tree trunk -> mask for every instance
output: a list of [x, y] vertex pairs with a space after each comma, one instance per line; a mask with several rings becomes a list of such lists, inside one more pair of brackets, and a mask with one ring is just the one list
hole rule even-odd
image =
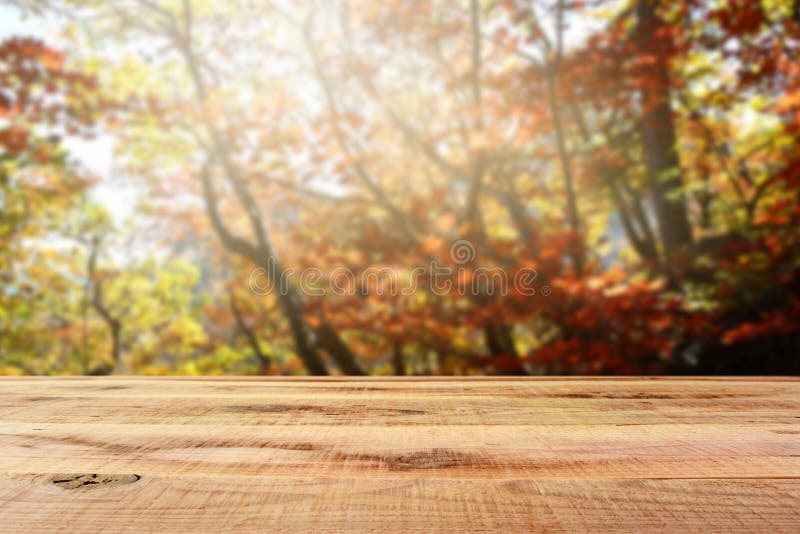
[[676, 136], [670, 101], [671, 97], [668, 59], [671, 45], [664, 31], [664, 22], [655, 11], [659, 2], [652, 0], [639, 0], [636, 11], [637, 19], [637, 31], [642, 62], [642, 74], [646, 79], [641, 89], [643, 113], [640, 125], [644, 157], [662, 246], [668, 261], [678, 251], [687, 249], [692, 243], [691, 229], [688, 218], [678, 155], [676, 149]]
[[571, 163], [571, 158], [566, 145], [565, 134], [559, 107], [557, 88], [558, 83], [556, 65], [550, 65], [548, 69], [548, 102], [556, 140], [566, 197], [566, 210], [572, 236], [570, 241], [569, 252], [573, 265], [575, 275], [579, 277], [582, 273], [584, 262], [582, 250], [581, 233], [581, 219], [578, 209]]
[[353, 353], [341, 339], [339, 335], [331, 326], [328, 322], [324, 322], [313, 331], [317, 337], [317, 346], [328, 352], [342, 372], [347, 375], [358, 376], [367, 375], [358, 364]]
[[115, 371], [118, 370], [121, 358], [121, 326], [120, 322], [115, 320], [110, 323], [110, 329], [112, 341], [111, 353], [114, 369]]
[[406, 374], [405, 367], [405, 361], [401, 342], [394, 342], [392, 352], [392, 360], [394, 371], [395, 376], [403, 376]]
[[329, 374], [324, 364], [309, 338], [309, 332], [299, 307], [296, 303], [292, 293], [286, 293], [280, 292], [279, 300], [284, 313], [288, 320], [293, 339], [298, 356], [302, 359], [307, 370], [310, 375], [323, 376]]
[[[491, 356], [495, 357], [500, 356], [507, 356], [515, 360], [519, 360], [519, 356], [513, 341], [510, 328], [507, 324], [503, 323], [497, 326], [490, 325], [484, 326], [484, 335], [485, 343]], [[508, 369], [503, 371], [504, 374], [513, 375], [526, 375], [525, 369], [520, 361], [519, 364], [519, 369]]]
[[239, 330], [245, 336], [254, 354], [261, 365], [260, 370], [260, 374], [267, 374], [271, 363], [270, 358], [262, 351], [256, 335], [253, 331], [247, 324], [236, 302], [236, 298], [232, 290], [229, 288], [229, 294], [230, 306]]

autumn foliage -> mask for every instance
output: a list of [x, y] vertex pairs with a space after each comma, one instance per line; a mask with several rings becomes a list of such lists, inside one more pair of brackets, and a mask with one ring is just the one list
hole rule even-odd
[[[39, 9], [65, 16], [58, 51], [39, 36], [7, 39], [0, 47], [0, 371], [33, 373], [538, 374], [798, 373], [800, 366], [800, 3], [788, 0], [636, 0], [591, 2], [506, 0], [266, 2], [246, 5], [188, 0], [177, 2], [45, 2]], [[63, 140], [114, 140], [114, 172], [93, 173]], [[292, 280], [283, 291], [254, 291], [254, 272], [270, 264], [273, 285], [282, 271], [314, 272], [310, 285]], [[123, 196], [129, 212], [124, 218], [106, 205]], [[507, 292], [492, 286], [491, 273], [505, 273]], [[414, 291], [387, 291], [389, 283], [413, 284]], [[451, 269], [445, 278], [435, 276], [433, 265]], [[453, 253], [457, 243], [469, 244], [464, 257]], [[532, 285], [513, 283], [534, 272]]]

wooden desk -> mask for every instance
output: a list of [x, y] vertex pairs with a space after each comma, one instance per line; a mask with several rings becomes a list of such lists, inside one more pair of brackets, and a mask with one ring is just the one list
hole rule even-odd
[[0, 532], [86, 531], [399, 532], [501, 532], [627, 530], [800, 532], [800, 379], [381, 379], [113, 378], [9, 378], [0, 380]]

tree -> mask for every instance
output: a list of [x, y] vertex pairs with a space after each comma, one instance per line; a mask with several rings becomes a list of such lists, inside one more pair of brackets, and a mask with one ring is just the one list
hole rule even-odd
[[[148, 204], [138, 209], [135, 224], [117, 231], [145, 233], [134, 225], [152, 224], [145, 259], [125, 258], [114, 231], [106, 238], [88, 277], [97, 297], [93, 320], [106, 328], [112, 358], [154, 371], [218, 372], [245, 368], [249, 372], [368, 373], [583, 373], [791, 371], [798, 365], [797, 271], [799, 90], [796, 5], [791, 1], [672, 2], [454, 1], [434, 2], [340, 0], [299, 4], [276, 0], [261, 5], [134, 0], [112, 4], [94, 1], [58, 3], [79, 14], [100, 48], [92, 49], [78, 30], [72, 36], [106, 81], [103, 90], [114, 95], [121, 172], [147, 192]], [[314, 274], [313, 283], [295, 278], [261, 299], [249, 294], [243, 284], [259, 266], [275, 285], [292, 269]], [[511, 281], [535, 271], [534, 286], [498, 289], [496, 275]], [[177, 257], [196, 259], [198, 278], [175, 262]], [[170, 324], [159, 331], [151, 317], [166, 309]], [[343, 292], [331, 291], [345, 267], [350, 274]], [[754, 360], [757, 351], [778, 354], [773, 361]], [[140, 287], [137, 298], [125, 298], [125, 287]], [[390, 289], [417, 283], [410, 294]], [[436, 266], [451, 274], [437, 278]]]

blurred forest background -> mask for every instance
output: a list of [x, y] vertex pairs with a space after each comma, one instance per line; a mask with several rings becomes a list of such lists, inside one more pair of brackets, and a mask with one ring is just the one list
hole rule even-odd
[[[0, 374], [742, 374], [798, 374], [800, 365], [800, 0], [72, 0], [30, 0], [0, 4]], [[341, 294], [312, 295], [296, 285], [264, 295], [252, 290], [254, 269], [272, 262], [284, 269], [319, 268], [321, 286], [338, 267], [360, 274], [377, 265], [405, 279], [432, 262], [462, 265], [454, 289], [481, 269], [497, 268], [510, 275], [535, 268], [538, 292], [468, 293], [420, 288], [410, 294], [385, 294], [377, 277]], [[460, 239], [474, 245], [474, 257], [456, 262], [450, 247]]]

